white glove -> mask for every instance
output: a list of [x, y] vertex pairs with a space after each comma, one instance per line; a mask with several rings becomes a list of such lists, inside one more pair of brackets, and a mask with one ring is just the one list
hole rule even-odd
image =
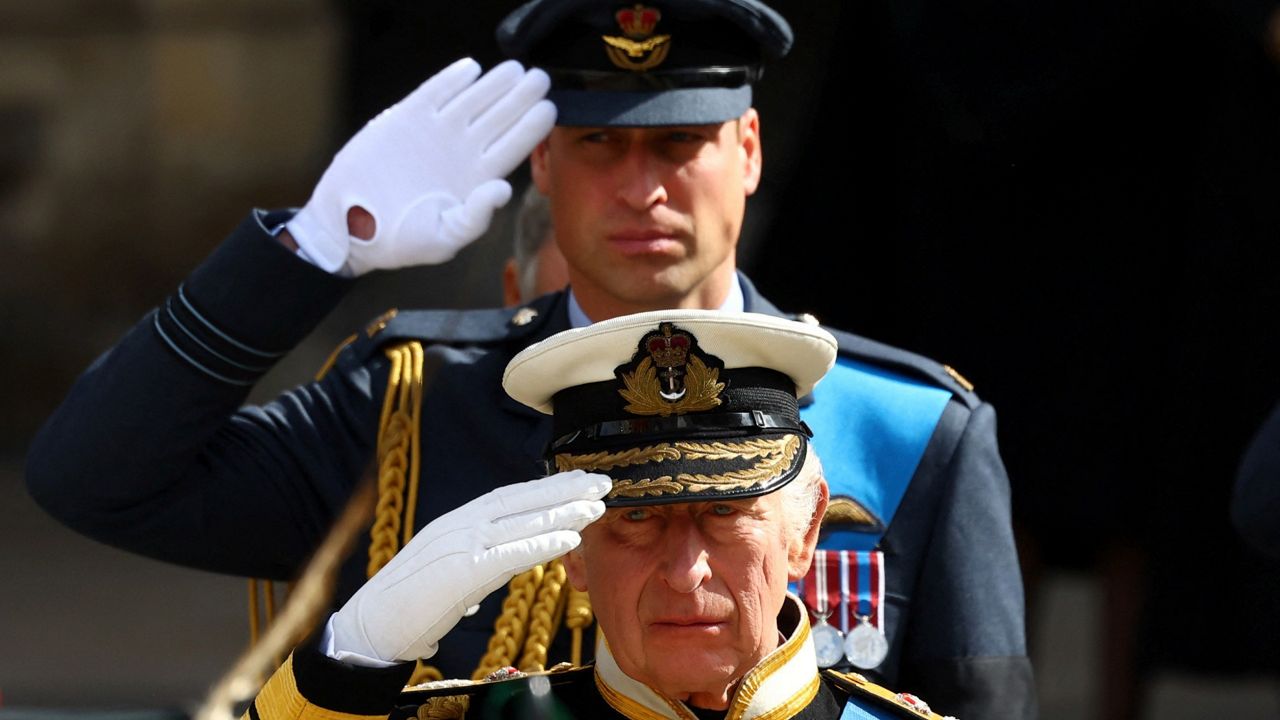
[[477, 603], [518, 573], [561, 556], [580, 544], [580, 531], [604, 513], [603, 499], [612, 485], [607, 476], [574, 470], [532, 481], [498, 488], [440, 517], [425, 527], [332, 616], [333, 648], [338, 657], [348, 655], [385, 662], [414, 660], [434, 655], [439, 640]]
[[[555, 121], [555, 107], [544, 98], [550, 81], [542, 70], [526, 70], [516, 61], [502, 62], [480, 78], [480, 65], [466, 57], [445, 68], [397, 103], [369, 121], [336, 155], [301, 211], [286, 225], [305, 258], [326, 271], [360, 275], [372, 270], [445, 262], [486, 230], [494, 212], [511, 198], [512, 189], [505, 179], [549, 132]], [[358, 206], [373, 215], [376, 232], [366, 241], [350, 236], [346, 217], [350, 208]]]

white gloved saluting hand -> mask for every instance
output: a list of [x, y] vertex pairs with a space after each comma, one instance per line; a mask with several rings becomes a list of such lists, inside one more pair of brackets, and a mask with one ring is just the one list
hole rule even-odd
[[580, 544], [580, 531], [604, 513], [603, 499], [612, 485], [607, 476], [574, 470], [532, 481], [498, 488], [440, 517], [423, 528], [392, 560], [361, 587], [331, 619], [332, 647], [329, 654], [340, 659], [392, 662], [427, 658], [435, 654], [438, 642], [471, 608], [518, 573], [561, 556]]
[[[339, 150], [303, 208], [286, 226], [307, 260], [327, 271], [359, 276], [373, 269], [389, 269], [445, 262], [486, 230], [495, 211], [509, 200], [513, 191], [505, 179], [549, 132], [556, 121], [554, 105], [544, 99], [550, 80], [540, 69], [525, 70], [517, 61], [504, 61], [482, 76], [479, 64], [467, 57], [444, 69], [394, 105], [373, 118]], [[365, 241], [351, 236], [348, 230], [348, 210], [359, 206], [374, 217], [374, 234]]]

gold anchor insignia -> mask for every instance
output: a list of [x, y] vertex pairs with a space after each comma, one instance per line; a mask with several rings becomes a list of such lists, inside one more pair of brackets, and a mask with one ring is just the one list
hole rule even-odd
[[624, 374], [623, 378], [626, 388], [618, 391], [629, 403], [624, 409], [628, 412], [639, 415], [659, 415], [665, 417], [670, 415], [711, 409], [721, 404], [718, 394], [726, 386], [718, 380], [718, 370], [706, 366], [697, 356], [689, 360], [685, 393], [679, 400], [673, 403], [664, 400], [656, 372], [649, 358], [645, 358], [633, 373]]
[[670, 35], [653, 35], [653, 31], [662, 16], [657, 8], [637, 4], [633, 7], [620, 10], [614, 15], [624, 36], [602, 36], [607, 54], [614, 65], [625, 70], [640, 72], [654, 68], [664, 61], [670, 48]]

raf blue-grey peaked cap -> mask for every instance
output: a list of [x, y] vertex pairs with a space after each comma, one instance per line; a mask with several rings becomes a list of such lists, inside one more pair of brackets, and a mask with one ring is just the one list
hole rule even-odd
[[558, 124], [566, 126], [652, 126], [713, 124], [737, 118], [752, 105], [752, 84], [761, 78], [765, 63], [784, 57], [794, 43], [791, 27], [778, 12], [755, 0], [656, 0], [646, 3], [591, 0], [530, 0], [507, 16], [497, 28], [497, 43], [504, 53], [528, 66], [543, 68], [553, 79], [549, 97], [557, 106]]

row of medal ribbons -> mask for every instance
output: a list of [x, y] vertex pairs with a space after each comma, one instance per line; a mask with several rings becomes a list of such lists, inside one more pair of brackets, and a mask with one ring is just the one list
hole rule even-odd
[[858, 669], [873, 670], [882, 663], [888, 652], [888, 643], [883, 631], [884, 561], [882, 551], [851, 551], [818, 549], [807, 576], [793, 584], [791, 590], [802, 599], [810, 614], [813, 638], [819, 666], [825, 668], [838, 666], [843, 661]]

